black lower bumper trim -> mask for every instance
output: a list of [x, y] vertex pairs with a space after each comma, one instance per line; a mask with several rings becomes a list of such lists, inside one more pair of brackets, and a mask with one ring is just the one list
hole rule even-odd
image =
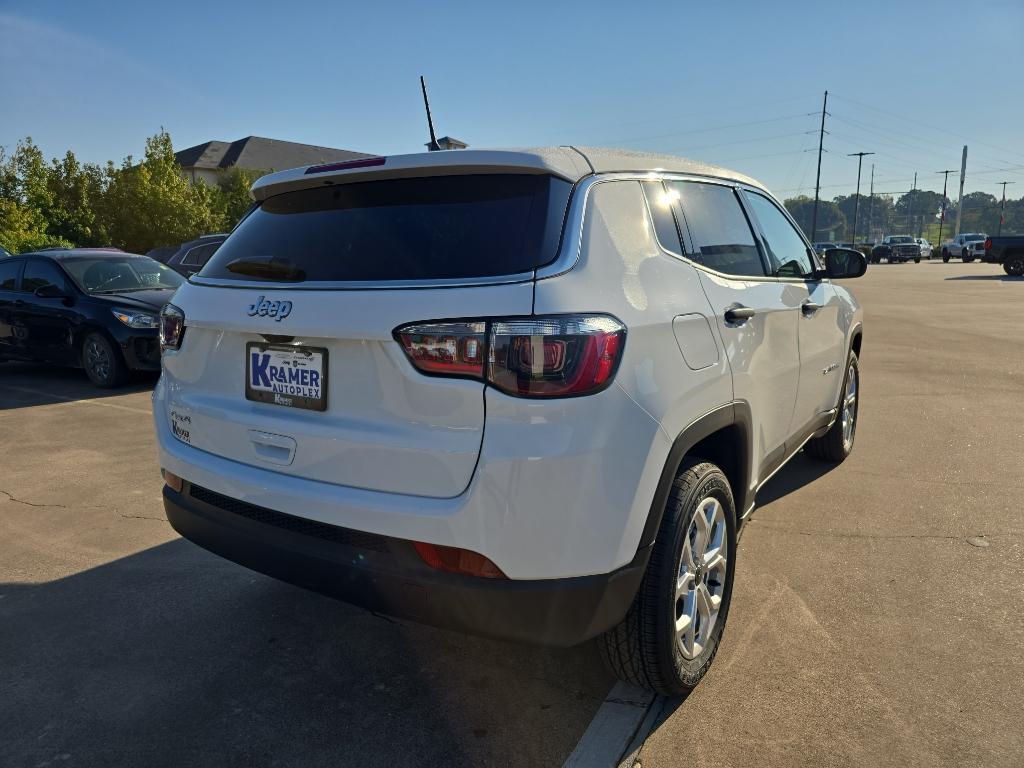
[[[610, 574], [573, 578], [529, 581], [477, 578], [435, 571], [424, 564], [409, 541], [373, 535], [314, 522], [308, 527], [296, 527], [290, 523], [301, 518], [255, 507], [197, 487], [194, 493], [188, 483], [181, 493], [164, 487], [164, 505], [169, 522], [181, 535], [208, 550], [261, 573], [378, 612], [423, 623], [464, 632], [534, 644], [565, 647], [581, 643], [612, 627], [625, 615], [639, 587], [649, 555], [649, 548], [642, 548], [630, 564]], [[262, 518], [251, 510], [271, 513]], [[335, 535], [326, 535], [324, 528], [339, 532]]]

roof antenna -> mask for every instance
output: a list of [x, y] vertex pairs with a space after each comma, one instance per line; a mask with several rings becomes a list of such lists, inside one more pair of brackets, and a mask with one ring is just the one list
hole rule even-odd
[[421, 86], [430, 135], [430, 142], [428, 146], [428, 151], [439, 151], [441, 148], [437, 141], [433, 125], [432, 120], [424, 77], [421, 74], [420, 78]]

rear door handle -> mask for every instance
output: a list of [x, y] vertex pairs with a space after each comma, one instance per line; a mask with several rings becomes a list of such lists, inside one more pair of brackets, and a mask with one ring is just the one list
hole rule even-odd
[[15, 299], [12, 305], [16, 308], [21, 308], [25, 306], [26, 304], [23, 300], [19, 299]]
[[804, 315], [811, 315], [818, 311], [822, 306], [809, 300], [802, 303], [801, 308]]
[[727, 309], [724, 313], [724, 318], [727, 323], [742, 324], [756, 315], [755, 309], [743, 306], [738, 306]]

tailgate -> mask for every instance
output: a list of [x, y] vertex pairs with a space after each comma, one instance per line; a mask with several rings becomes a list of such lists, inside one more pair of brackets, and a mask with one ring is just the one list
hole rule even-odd
[[[530, 314], [534, 284], [526, 283], [458, 288], [338, 291], [232, 289], [184, 285], [173, 301], [186, 315], [186, 329], [181, 349], [163, 356], [167, 396], [165, 416], [176, 438], [198, 449], [245, 464], [313, 480], [367, 489], [436, 497], [455, 497], [468, 486], [479, 454], [485, 417], [482, 381], [429, 377], [413, 368], [391, 332], [405, 323], [454, 317]], [[261, 356], [266, 346], [319, 353], [320, 377], [299, 377]], [[320, 394], [321, 402], [282, 404], [251, 390], [269, 382], [289, 399]], [[291, 302], [286, 318], [280, 319], [257, 312], [262, 302]]]

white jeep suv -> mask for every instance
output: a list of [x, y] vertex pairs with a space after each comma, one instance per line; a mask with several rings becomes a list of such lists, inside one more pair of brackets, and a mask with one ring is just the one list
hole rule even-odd
[[200, 546], [263, 573], [384, 613], [468, 632], [564, 647], [597, 637], [608, 664], [623, 678], [667, 694], [695, 686], [711, 663], [728, 615], [739, 525], [752, 512], [757, 488], [805, 445], [818, 458], [841, 462], [853, 448], [858, 410], [861, 311], [851, 294], [831, 279], [863, 275], [866, 259], [855, 250], [829, 250], [823, 266], [784, 209], [757, 182], [733, 172], [668, 156], [561, 147], [518, 151], [456, 151], [372, 158], [274, 173], [253, 185], [256, 205], [196, 277], [178, 291], [160, 319], [164, 371], [153, 396], [167, 517], [177, 531]]

